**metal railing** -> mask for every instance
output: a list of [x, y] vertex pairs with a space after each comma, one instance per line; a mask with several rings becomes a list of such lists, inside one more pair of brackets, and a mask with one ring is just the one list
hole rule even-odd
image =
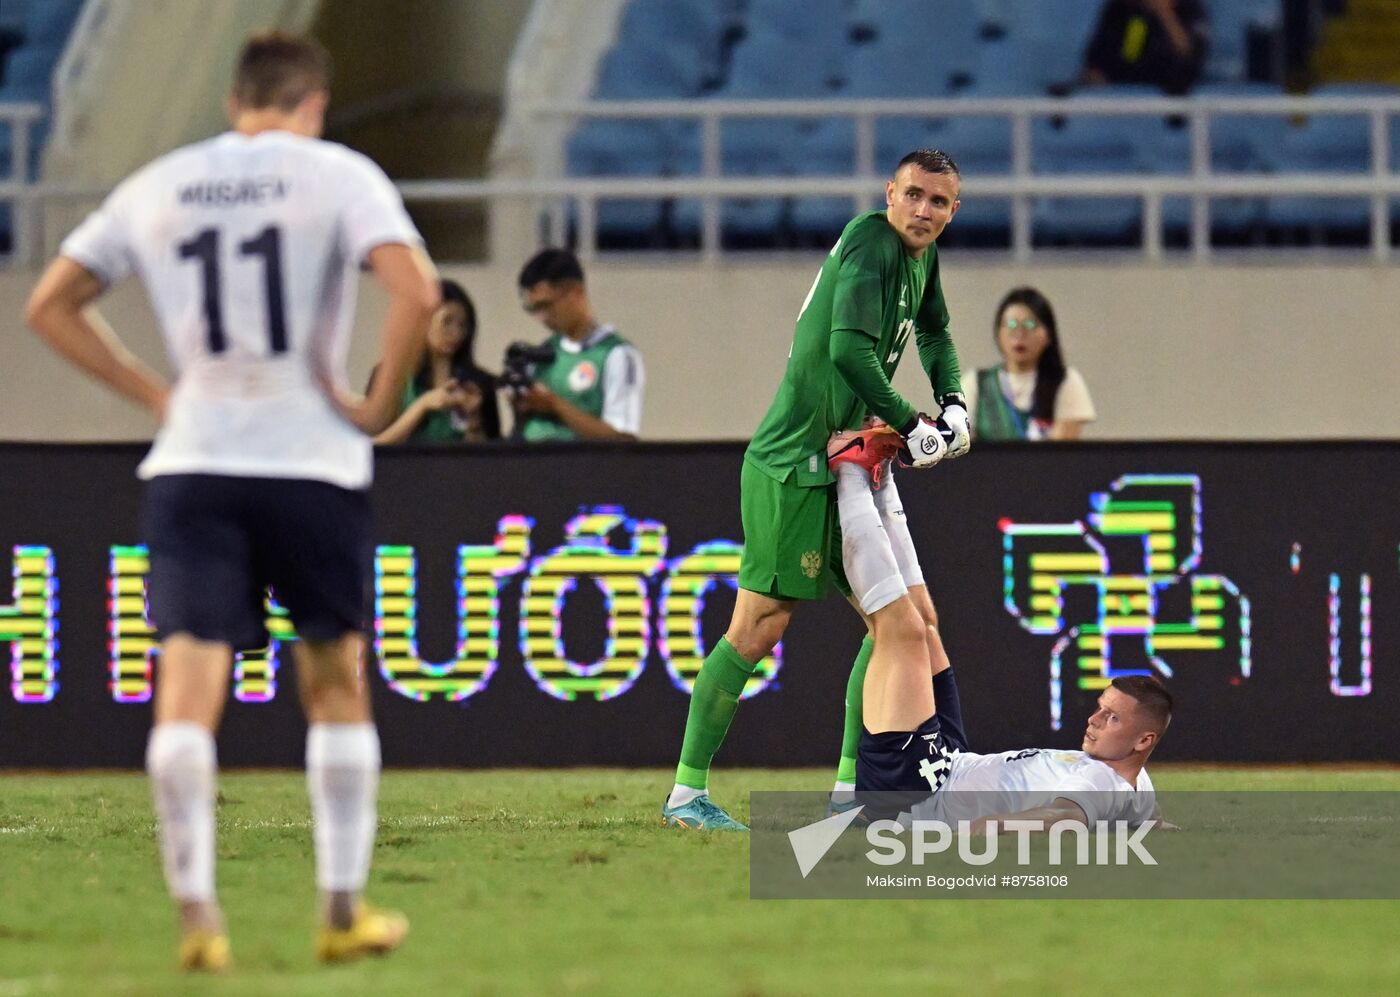
[[[701, 200], [700, 252], [709, 261], [721, 256], [720, 202], [728, 198], [850, 197], [853, 215], [868, 206], [886, 177], [875, 165], [875, 125], [883, 118], [1003, 117], [1011, 124], [1011, 170], [1003, 176], [964, 176], [964, 196], [1011, 201], [1010, 252], [1019, 261], [1044, 250], [1033, 250], [1032, 216], [1035, 198], [1141, 198], [1143, 209], [1141, 253], [1151, 261], [1164, 257], [1163, 201], [1171, 197], [1190, 197], [1189, 250], [1200, 260], [1211, 256], [1211, 198], [1304, 196], [1368, 199], [1370, 207], [1370, 255], [1378, 261], [1390, 258], [1390, 200], [1400, 197], [1400, 175], [1389, 162], [1391, 116], [1400, 116], [1400, 97], [1203, 98], [1089, 99], [742, 101], [619, 101], [537, 106], [526, 111], [538, 125], [539, 144], [534, 177], [520, 179], [403, 181], [397, 185], [409, 203], [484, 203], [491, 207], [521, 201], [540, 213], [546, 239], [556, 245], [567, 241], [572, 214], [580, 256], [596, 255], [598, 201], [688, 198]], [[1226, 173], [1212, 170], [1211, 119], [1223, 115], [1306, 116], [1326, 114], [1365, 115], [1369, 121], [1371, 168], [1365, 172]], [[1186, 118], [1190, 141], [1190, 169], [1185, 173], [1047, 174], [1034, 172], [1033, 121], [1080, 115]], [[674, 119], [700, 122], [699, 174], [651, 178], [566, 176], [563, 151], [568, 134], [578, 122], [590, 119]], [[722, 122], [741, 119], [849, 119], [854, 122], [853, 171], [846, 176], [722, 176]], [[0, 183], [0, 204], [7, 200], [16, 206], [15, 258], [22, 263], [36, 263], [34, 236], [45, 201], [95, 200], [104, 190], [11, 181]], [[15, 151], [27, 155], [27, 127], [42, 111], [35, 105], [0, 105], [0, 121], [17, 121]]]
[[[1038, 197], [1140, 197], [1143, 203], [1142, 252], [1151, 260], [1164, 256], [1162, 199], [1174, 196], [1191, 197], [1190, 250], [1198, 259], [1210, 255], [1210, 198], [1219, 197], [1313, 196], [1367, 198], [1370, 202], [1370, 251], [1378, 261], [1390, 257], [1389, 200], [1400, 194], [1400, 177], [1389, 166], [1390, 116], [1400, 116], [1400, 97], [1222, 97], [1189, 98], [1090, 97], [1013, 99], [917, 100], [595, 101], [530, 109], [541, 121], [543, 176], [556, 177], [560, 196], [577, 202], [578, 242], [584, 248], [594, 247], [598, 198], [698, 197], [702, 199], [701, 247], [706, 256], [718, 254], [720, 241], [719, 201], [726, 197], [851, 195], [853, 214], [864, 209], [885, 178], [875, 162], [876, 122], [891, 118], [1004, 118], [1010, 122], [1011, 169], [1005, 176], [964, 176], [965, 196], [1011, 199], [1011, 253], [1020, 260], [1032, 253], [1032, 201]], [[1211, 119], [1223, 115], [1269, 116], [1364, 115], [1369, 121], [1371, 168], [1366, 172], [1319, 172], [1219, 173], [1212, 168]], [[1183, 118], [1189, 128], [1190, 164], [1186, 173], [1050, 174], [1033, 172], [1035, 120], [1078, 116]], [[652, 180], [564, 177], [563, 147], [567, 134], [578, 123], [590, 119], [699, 121], [700, 175]], [[722, 177], [722, 122], [745, 119], [852, 119], [854, 172], [846, 177]], [[558, 201], [550, 206], [550, 236], [562, 237], [568, 206]], [[946, 150], [957, 160], [957, 148]]]
[[9, 176], [0, 177], [0, 205], [8, 205], [11, 209], [11, 256], [26, 260], [31, 253], [37, 234], [37, 220], [34, 208], [38, 188], [29, 178], [29, 166], [32, 150], [32, 127], [44, 115], [44, 108], [36, 103], [0, 103], [0, 130], [8, 131], [11, 143]]

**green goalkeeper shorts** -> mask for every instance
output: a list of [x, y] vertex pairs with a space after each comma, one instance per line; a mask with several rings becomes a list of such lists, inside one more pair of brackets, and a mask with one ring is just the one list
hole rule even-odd
[[840, 535], [834, 485], [799, 486], [791, 479], [780, 483], [746, 459], [741, 472], [741, 514], [745, 543], [738, 576], [739, 587], [777, 599], [815, 600], [824, 597], [828, 583], [835, 584], [843, 594], [850, 594], [840, 558]]

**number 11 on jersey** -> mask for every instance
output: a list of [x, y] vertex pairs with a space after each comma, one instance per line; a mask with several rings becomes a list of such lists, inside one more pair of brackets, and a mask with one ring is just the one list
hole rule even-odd
[[[267, 311], [267, 329], [271, 353], [275, 355], [287, 352], [288, 347], [283, 294], [281, 256], [281, 231], [276, 225], [269, 225], [255, 236], [238, 244], [239, 257], [262, 256], [264, 271], [264, 294]], [[208, 332], [208, 345], [210, 353], [221, 354], [227, 349], [221, 300], [221, 278], [219, 262], [220, 231], [211, 227], [200, 230], [194, 237], [176, 246], [181, 260], [196, 260], [200, 263], [203, 283], [203, 306]]]

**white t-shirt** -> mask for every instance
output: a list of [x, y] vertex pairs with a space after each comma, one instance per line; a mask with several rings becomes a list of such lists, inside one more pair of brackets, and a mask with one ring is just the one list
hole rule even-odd
[[142, 279], [157, 316], [177, 379], [164, 423], [138, 473], [144, 478], [184, 472], [320, 480], [348, 488], [365, 488], [371, 480], [372, 442], [339, 414], [318, 383], [318, 376], [342, 385], [360, 266], [371, 249], [386, 243], [419, 244], [421, 240], [391, 182], [371, 160], [340, 145], [276, 130], [248, 136], [233, 131], [177, 150], [150, 163], [122, 183], [63, 243], [60, 251], [110, 285], [135, 272]]
[[[603, 369], [603, 405], [600, 418], [617, 431], [636, 435], [640, 434], [642, 407], [645, 384], [645, 371], [640, 352], [631, 343], [621, 343], [608, 353]], [[559, 337], [559, 347], [566, 352], [575, 353], [582, 352], [616, 331], [612, 325], [599, 325], [581, 344], [564, 336]]]
[[[1065, 377], [1056, 393], [1054, 415], [1056, 421], [1093, 422], [1096, 418], [1096, 412], [1083, 377], [1073, 366], [1066, 368]], [[1037, 377], [1036, 372], [1013, 372], [1003, 368], [998, 371], [998, 378], [1004, 393], [1008, 393], [1013, 406], [1022, 411], [1029, 411], [1032, 405]], [[968, 409], [975, 423], [979, 396], [979, 380], [977, 371], [966, 371], [961, 378], [961, 387], [968, 404]], [[1039, 441], [1048, 437], [1049, 428], [1031, 420], [1028, 426], [1028, 440]]]
[[929, 801], [914, 809], [915, 818], [942, 820], [955, 827], [957, 821], [1018, 812], [1047, 805], [1059, 797], [1070, 800], [1081, 806], [1090, 822], [1122, 820], [1137, 824], [1151, 817], [1155, 806], [1155, 790], [1145, 769], [1140, 772], [1134, 787], [1107, 765], [1078, 750], [1028, 749], [991, 754], [960, 752], [952, 756], [948, 779]]

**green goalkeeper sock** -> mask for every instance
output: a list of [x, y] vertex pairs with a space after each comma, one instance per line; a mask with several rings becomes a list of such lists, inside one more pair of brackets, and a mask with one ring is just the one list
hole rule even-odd
[[868, 634], [864, 639], [853, 664], [846, 692], [845, 727], [836, 782], [854, 784], [856, 779], [856, 760], [862, 727], [863, 684], [874, 647], [874, 640]]
[[726, 639], [722, 638], [707, 657], [694, 683], [676, 781], [680, 785], [702, 790], [706, 789], [710, 764], [724, 739], [737, 707], [737, 703], [756, 664], [746, 661]]

